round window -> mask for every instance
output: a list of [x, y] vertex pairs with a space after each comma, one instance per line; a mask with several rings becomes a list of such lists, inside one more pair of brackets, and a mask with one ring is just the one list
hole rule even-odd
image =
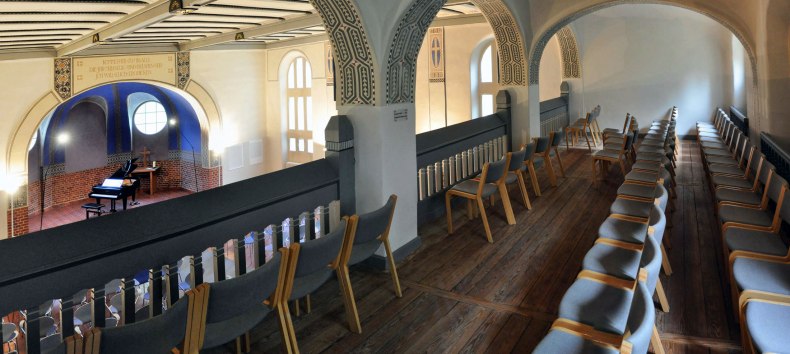
[[137, 129], [144, 134], [150, 135], [155, 134], [163, 130], [167, 122], [167, 116], [163, 106], [159, 102], [153, 101], [149, 101], [139, 105], [134, 114], [134, 124]]

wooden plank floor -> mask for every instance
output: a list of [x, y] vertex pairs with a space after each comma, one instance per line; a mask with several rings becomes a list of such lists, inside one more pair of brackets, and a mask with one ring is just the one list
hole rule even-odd
[[[463, 210], [455, 211], [456, 233], [448, 236], [444, 218], [420, 228], [422, 247], [399, 266], [404, 295], [395, 299], [388, 275], [360, 267], [352, 268], [351, 277], [363, 328], [362, 335], [348, 332], [337, 281], [331, 280], [312, 296], [312, 313], [293, 318], [302, 353], [348, 353], [457, 352], [530, 353], [544, 335], [555, 318], [560, 300], [580, 269], [583, 257], [596, 238], [599, 225], [608, 215], [609, 207], [622, 180], [620, 170], [613, 169], [607, 180], [592, 184], [590, 154], [586, 149], [572, 149], [562, 153], [567, 171], [557, 187], [550, 187], [543, 169], [538, 171], [543, 193], [540, 198], [531, 194], [534, 210], [528, 211], [514, 198], [517, 225], [507, 226], [501, 206], [488, 213], [495, 240], [493, 245], [487, 243], [480, 220], [468, 221]], [[671, 277], [662, 276], [672, 309], [667, 315], [658, 311], [657, 324], [668, 353], [707, 353], [740, 352], [738, 328], [732, 317], [728, 290], [723, 284], [718, 229], [712, 209], [711, 196], [705, 184], [697, 147], [686, 141], [678, 166], [676, 211], [672, 219], [674, 227], [668, 231], [673, 245], [669, 257], [675, 272]], [[252, 332], [253, 352], [280, 352], [280, 342], [275, 319], [269, 318]], [[210, 351], [214, 353], [231, 352], [231, 345]]]

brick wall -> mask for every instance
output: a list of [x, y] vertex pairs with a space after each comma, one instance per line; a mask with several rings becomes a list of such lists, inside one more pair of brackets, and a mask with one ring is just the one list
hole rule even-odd
[[[93, 186], [100, 184], [120, 167], [120, 163], [112, 163], [103, 167], [71, 173], [61, 173], [48, 176], [45, 183], [45, 208], [80, 200], [88, 198]], [[170, 154], [175, 159], [156, 161], [161, 168], [155, 175], [157, 182], [157, 190], [174, 189], [181, 188], [195, 192], [194, 165], [191, 160], [191, 154], [174, 152]], [[205, 168], [198, 166], [198, 183], [200, 191], [221, 186], [221, 167]], [[30, 213], [40, 211], [40, 181], [34, 181], [28, 185], [28, 209]], [[138, 193], [148, 193], [150, 186], [150, 182], [146, 174], [144, 178], [140, 178], [141, 186]], [[185, 160], [181, 157], [190, 155], [189, 160]]]
[[13, 224], [14, 230], [12, 234], [11, 229], [12, 225], [11, 221], [12, 215], [11, 209], [7, 211], [7, 232], [9, 236], [12, 235], [17, 236], [27, 234], [29, 231], [29, 223], [28, 206], [22, 206], [14, 209], [13, 212]]

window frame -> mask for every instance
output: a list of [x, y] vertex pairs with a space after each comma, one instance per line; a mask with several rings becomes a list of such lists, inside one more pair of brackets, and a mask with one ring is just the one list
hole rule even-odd
[[[146, 100], [137, 105], [133, 112], [132, 119], [132, 124], [138, 132], [147, 136], [152, 136], [160, 133], [164, 131], [167, 126], [168, 122], [168, 118], [167, 111], [162, 103], [156, 100]], [[137, 118], [139, 110], [149, 103], [154, 103], [159, 106], [164, 114], [164, 121], [160, 123], [162, 124], [155, 132], [149, 133], [140, 128], [137, 121]], [[149, 123], [146, 119], [146, 123], [140, 124], [145, 126], [150, 125], [158, 126], [160, 122]], [[145, 112], [146, 115], [150, 112]], [[155, 114], [159, 112], [154, 112]]]
[[[482, 41], [478, 47], [479, 49], [475, 51], [471, 62], [474, 80], [472, 80], [472, 88], [471, 97], [474, 103], [472, 108], [472, 119], [486, 116], [496, 112], [496, 95], [500, 89], [499, 80], [499, 57], [495, 39], [492, 38]], [[490, 111], [484, 111], [485, 104], [483, 99], [490, 94]], [[483, 61], [490, 50], [490, 68], [483, 67]], [[491, 82], [483, 81], [485, 69], [492, 71], [486, 75], [491, 77]]]
[[289, 58], [285, 67], [285, 79], [282, 84], [285, 98], [283, 110], [285, 118], [283, 130], [284, 136], [285, 161], [286, 165], [292, 165], [306, 163], [313, 160], [314, 148], [314, 142], [313, 131], [314, 127], [313, 106], [315, 104], [312, 92], [312, 66], [308, 58], [300, 53], [294, 57]]

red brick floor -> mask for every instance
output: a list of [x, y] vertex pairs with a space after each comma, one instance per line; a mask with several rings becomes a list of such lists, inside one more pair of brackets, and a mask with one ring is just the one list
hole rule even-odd
[[[85, 210], [81, 208], [82, 204], [95, 202], [94, 199], [86, 199], [55, 206], [45, 209], [43, 219], [43, 229], [51, 228], [83, 220], [85, 219]], [[141, 207], [162, 201], [172, 199], [193, 193], [182, 189], [171, 189], [169, 190], [158, 190], [154, 195], [150, 195], [145, 191], [138, 192], [137, 200], [140, 204], [133, 206], [129, 204], [128, 209]], [[41, 220], [41, 216], [39, 212], [35, 212], [29, 215], [29, 222], [30, 232], [34, 232], [40, 230]], [[123, 212], [122, 207], [122, 203], [118, 201], [116, 207], [119, 212]], [[109, 201], [102, 201], [106, 206], [104, 211], [109, 211]]]

